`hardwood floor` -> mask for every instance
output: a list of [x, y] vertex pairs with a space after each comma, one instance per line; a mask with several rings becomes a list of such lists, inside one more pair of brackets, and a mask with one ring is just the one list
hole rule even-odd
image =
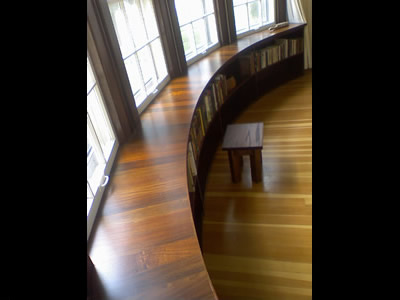
[[261, 183], [252, 183], [249, 158], [245, 156], [241, 183], [232, 183], [231, 179], [227, 153], [219, 147], [214, 157], [209, 173], [205, 196], [203, 227], [203, 247], [205, 263], [215, 289], [220, 300], [252, 299], [295, 300], [311, 299], [312, 293], [312, 70], [307, 70], [303, 76], [289, 82], [266, 94], [242, 113], [235, 123], [264, 122], [263, 159], [263, 179]]
[[[158, 300], [217, 299], [203, 259], [194, 225], [191, 206], [188, 192], [187, 163], [187, 146], [193, 113], [202, 93], [212, 77], [223, 69], [226, 63], [233, 64], [232, 73], [237, 68], [236, 59], [244, 53], [265, 43], [270, 44], [277, 38], [302, 35], [304, 24], [292, 24], [272, 32], [268, 30], [257, 32], [242, 38], [235, 43], [217, 49], [202, 59], [189, 66], [187, 75], [172, 80], [140, 116], [140, 125], [137, 136], [120, 147], [88, 244], [88, 254], [94, 265], [99, 283], [99, 294], [107, 300], [131, 300], [135, 299]], [[236, 93], [247, 93], [252, 87], [258, 90], [258, 78], [270, 78], [265, 87], [283, 82], [298, 75], [301, 56], [294, 56], [272, 67], [269, 71], [255, 73], [244, 88], [238, 89]], [[216, 228], [220, 227], [219, 223], [206, 225]], [[208, 221], [220, 222], [217, 218]], [[220, 112], [219, 116], [230, 116]], [[267, 187], [271, 179], [267, 177]], [[271, 266], [266, 270], [274, 270]], [[250, 299], [246, 296], [240, 299]], [[222, 280], [229, 280], [228, 276]]]

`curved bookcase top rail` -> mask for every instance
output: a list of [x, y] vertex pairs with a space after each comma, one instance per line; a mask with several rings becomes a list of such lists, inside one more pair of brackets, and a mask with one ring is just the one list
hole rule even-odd
[[105, 299], [217, 299], [205, 266], [199, 245], [190, 204], [187, 179], [187, 147], [192, 118], [198, 101], [204, 90], [212, 79], [241, 52], [268, 38], [288, 34], [292, 31], [301, 28], [305, 24], [293, 24], [272, 32], [266, 31], [252, 34], [239, 40], [234, 44], [222, 47], [190, 66], [187, 75], [172, 80], [141, 115], [141, 127], [136, 137], [131, 141], [121, 146], [88, 245], [88, 253], [94, 265], [100, 281]]

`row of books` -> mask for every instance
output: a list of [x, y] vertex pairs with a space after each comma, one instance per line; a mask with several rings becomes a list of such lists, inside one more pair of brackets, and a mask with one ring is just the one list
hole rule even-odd
[[[190, 136], [188, 146], [188, 172], [189, 192], [195, 192], [197, 170], [196, 166], [198, 161], [203, 140], [209, 126], [216, 114], [227, 98], [231, 90], [236, 87], [236, 80], [234, 76], [227, 76], [224, 74], [218, 74], [205, 90], [202, 97], [198, 102], [193, 117], [190, 130]], [[239, 64], [240, 74], [238, 80], [241, 80], [255, 74], [255, 73], [291, 56], [299, 54], [303, 52], [303, 38], [293, 38], [291, 39], [277, 39], [273, 44], [258, 50], [252, 51], [246, 55], [242, 55], [239, 59]]]
[[228, 88], [227, 79], [226, 75], [222, 74], [215, 75], [215, 79], [204, 92], [202, 99], [200, 99], [194, 112], [191, 129], [190, 131], [191, 141], [195, 161], [198, 161], [199, 154], [203, 140], [209, 126], [215, 115], [218, 111], [227, 98], [228, 94]]
[[295, 55], [299, 54], [303, 52], [303, 38], [296, 38], [292, 39], [277, 39], [274, 44], [268, 46], [254, 52], [254, 65], [255, 73], [265, 68], [289, 57]]
[[196, 163], [199, 159], [200, 151], [203, 141], [205, 135], [211, 122], [220, 108], [226, 100], [230, 91], [235, 87], [236, 82], [232, 75], [229, 79], [225, 74], [217, 74], [215, 77], [213, 82], [204, 91], [202, 99], [200, 99], [194, 112], [190, 132], [190, 136], [188, 146], [188, 165], [189, 185], [189, 191], [194, 193], [197, 173], [196, 167]]

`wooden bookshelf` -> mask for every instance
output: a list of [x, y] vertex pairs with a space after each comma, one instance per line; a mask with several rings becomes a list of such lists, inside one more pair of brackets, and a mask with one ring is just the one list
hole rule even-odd
[[[249, 74], [240, 67], [241, 59], [281, 38], [298, 38], [303, 36], [304, 24], [292, 24], [272, 32], [267, 30], [244, 37], [233, 44], [222, 47], [190, 66], [186, 76], [173, 79], [141, 115], [141, 127], [136, 137], [121, 146], [88, 243], [88, 253], [98, 276], [103, 299], [218, 299], [216, 295], [206, 269], [200, 247], [203, 204], [203, 194], [212, 157], [222, 139], [225, 128], [252, 102], [265, 92], [303, 73], [303, 55], [299, 54], [283, 60], [265, 69]], [[200, 132], [201, 120], [195, 119], [197, 108], [205, 107], [204, 98], [220, 74], [237, 77], [235, 87], [225, 95], [224, 101], [215, 110], [199, 143], [195, 160], [196, 174], [193, 179], [189, 179], [188, 142]]]
[[[189, 136], [189, 141], [197, 154], [193, 159], [188, 152], [188, 168], [195, 169], [195, 176], [187, 180], [191, 190], [190, 201], [198, 238], [201, 246], [201, 224], [203, 209], [203, 199], [209, 167], [213, 156], [221, 140], [227, 125], [233, 122], [247, 106], [270, 90], [282, 84], [303, 74], [304, 70], [303, 29], [304, 25], [291, 25], [273, 33], [266, 31], [249, 36], [240, 40], [235, 44], [224, 47], [210, 56], [204, 63], [218, 61], [220, 65], [214, 64], [215, 71], [210, 77], [196, 104], [189, 131], [196, 133]], [[235, 83], [233, 89], [227, 90], [226, 83], [227, 79], [233, 77]], [[215, 105], [215, 111], [209, 112], [207, 102]], [[211, 121], [208, 114], [212, 115]], [[211, 93], [211, 99], [207, 99]]]

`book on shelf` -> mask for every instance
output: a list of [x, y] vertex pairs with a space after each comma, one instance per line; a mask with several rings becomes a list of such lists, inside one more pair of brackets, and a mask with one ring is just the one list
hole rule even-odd
[[234, 76], [229, 76], [231, 77], [227, 78], [227, 93], [229, 94], [236, 86], [236, 80]]
[[192, 177], [193, 176], [197, 176], [197, 171], [196, 164], [193, 151], [192, 143], [188, 143], [188, 165], [190, 168]]
[[191, 139], [189, 139], [187, 153], [188, 154], [187, 159], [187, 170], [188, 176], [189, 192], [195, 192], [195, 185], [197, 173], [197, 169], [196, 165], [195, 156]]
[[192, 176], [189, 164], [188, 163], [187, 169], [188, 185], [188, 189], [189, 193], [194, 193], [195, 191], [195, 186], [193, 176]]
[[190, 142], [192, 145], [193, 153], [196, 161], [198, 161], [199, 157], [199, 151], [200, 151], [198, 142], [197, 141], [196, 132], [195, 127], [193, 122], [190, 131], [190, 136], [191, 140]]
[[261, 69], [261, 51], [256, 51], [255, 54], [255, 72], [259, 72]]
[[304, 46], [304, 42], [303, 38], [292, 38], [294, 39], [289, 39], [289, 55], [291, 56], [299, 54], [303, 52]]
[[[239, 62], [240, 76], [243, 78], [247, 78], [254, 74], [255, 74], [256, 70], [255, 63], [256, 59], [254, 50], [250, 53], [245, 55], [240, 56], [238, 60]], [[240, 82], [240, 77], [239, 80]]]
[[201, 138], [205, 136], [206, 129], [204, 124], [205, 124], [204, 120], [203, 119], [203, 115], [202, 102], [201, 102], [196, 109], [196, 113], [200, 122], [199, 121], [201, 131], [200, 134]]
[[220, 108], [224, 102], [224, 99], [222, 87], [222, 82], [221, 78], [217, 75], [214, 82], [215, 87], [216, 91], [216, 95], [218, 103]]
[[193, 117], [191, 129], [192, 141], [198, 158], [200, 152], [201, 146], [205, 133], [204, 124], [202, 118], [201, 108], [202, 107], [198, 106], [195, 111]]
[[212, 98], [214, 102], [216, 110], [218, 111], [219, 107], [221, 106], [221, 104], [219, 100], [217, 88], [215, 82], [211, 84], [212, 94]]
[[205, 107], [206, 112], [207, 126], [210, 124], [214, 116], [215, 112], [215, 108], [211, 98], [211, 91], [208, 89], [206, 89], [204, 94], [203, 99]]
[[217, 83], [218, 89], [219, 87], [220, 96], [222, 100], [222, 102], [225, 102], [225, 99], [227, 95], [227, 79], [225, 74], [219, 74], [215, 76], [215, 80]]
[[266, 48], [259, 50], [260, 54], [260, 59], [261, 69], [265, 69], [267, 65], [267, 57], [266, 59], [267, 52]]
[[280, 47], [281, 55], [281, 59], [285, 59], [289, 57], [289, 40], [287, 39], [277, 39], [276, 42]]

